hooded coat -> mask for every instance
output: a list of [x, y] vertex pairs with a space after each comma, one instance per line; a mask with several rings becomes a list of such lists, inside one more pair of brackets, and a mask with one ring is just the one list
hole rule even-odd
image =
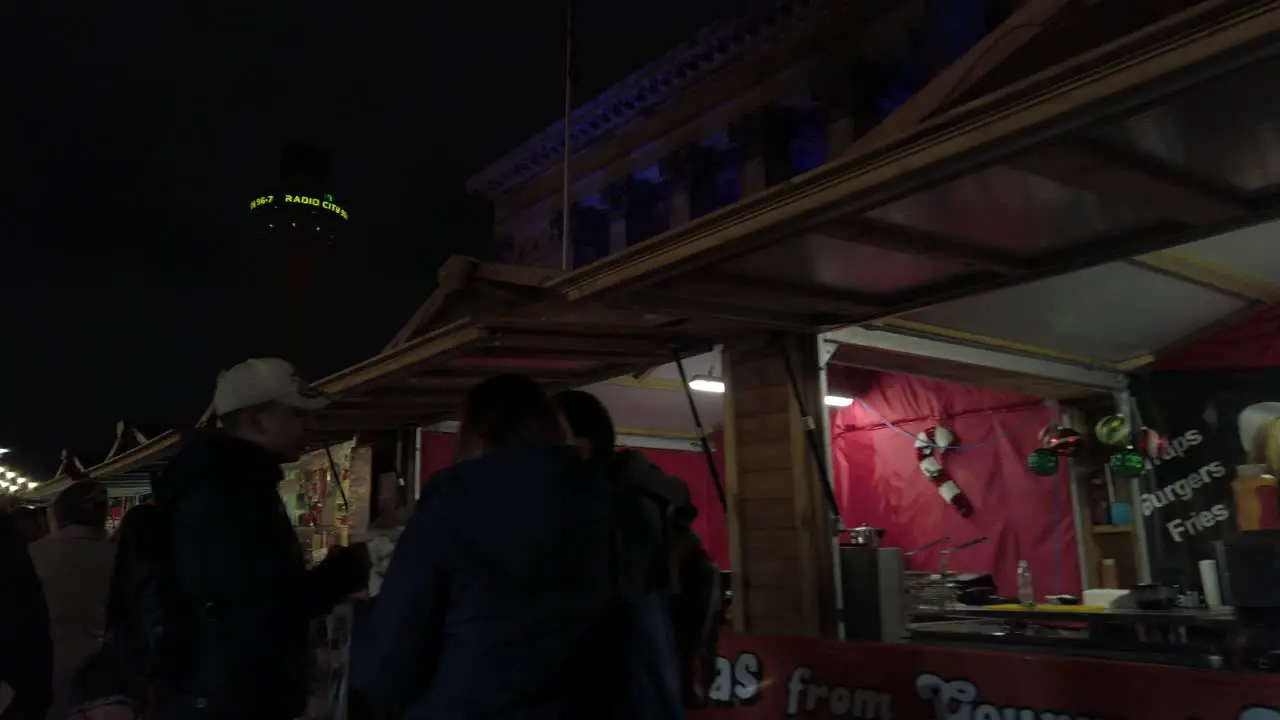
[[601, 627], [612, 599], [610, 493], [571, 447], [537, 447], [505, 450], [454, 466], [432, 476], [397, 546], [378, 596], [358, 610], [350, 662], [352, 688], [387, 706], [399, 708], [407, 718], [464, 720], [469, 718], [543, 720], [609, 716], [603, 708], [617, 673]]

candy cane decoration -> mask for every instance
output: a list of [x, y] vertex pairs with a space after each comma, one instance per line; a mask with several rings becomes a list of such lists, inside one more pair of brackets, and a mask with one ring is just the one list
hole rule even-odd
[[962, 517], [969, 518], [974, 512], [974, 506], [962, 489], [948, 477], [941, 461], [942, 455], [956, 443], [956, 437], [950, 430], [940, 425], [919, 433], [916, 437], [915, 447], [920, 468], [927, 478], [931, 480], [944, 500], [958, 511]]

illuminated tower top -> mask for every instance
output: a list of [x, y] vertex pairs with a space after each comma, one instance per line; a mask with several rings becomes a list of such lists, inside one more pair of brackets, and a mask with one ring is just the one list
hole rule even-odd
[[347, 209], [334, 198], [329, 189], [330, 173], [330, 155], [320, 147], [304, 143], [290, 143], [283, 148], [281, 154], [279, 183], [276, 189], [265, 192], [249, 202], [249, 210], [256, 229], [262, 234], [275, 237], [286, 243], [331, 243], [338, 240], [349, 217]]

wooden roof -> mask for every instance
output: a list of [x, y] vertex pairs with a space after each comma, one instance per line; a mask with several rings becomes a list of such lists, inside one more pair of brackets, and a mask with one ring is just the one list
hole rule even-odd
[[[1053, 15], [1083, 4], [1031, 0], [998, 30], [853, 147], [847, 156], [552, 281], [551, 286], [571, 303], [669, 313], [674, 316], [756, 322], [758, 326], [817, 330], [891, 317], [953, 300], [1158, 251], [1267, 220], [1280, 213], [1280, 176], [1262, 169], [1280, 166], [1269, 139], [1280, 116], [1266, 94], [1248, 88], [1269, 87], [1279, 76], [1280, 2], [1260, 0], [1210, 0], [962, 103], [989, 73], [1008, 73], [1017, 49], [1073, 27]], [[1215, 149], [1208, 155], [1194, 148], [1208, 143]]]
[[[499, 371], [532, 375], [551, 391], [586, 385], [667, 363], [678, 353], [687, 356], [707, 351], [711, 347], [707, 334], [698, 334], [696, 322], [669, 328], [670, 318], [661, 315], [566, 307], [546, 286], [553, 272], [487, 263], [455, 256], [441, 266], [438, 286], [382, 353], [313, 383], [317, 388], [335, 397], [332, 405], [314, 415], [316, 444], [349, 440], [356, 433], [407, 428], [455, 418], [466, 393], [474, 384]], [[121, 487], [143, 486], [180, 446], [180, 432], [171, 430], [120, 452], [86, 471]]]

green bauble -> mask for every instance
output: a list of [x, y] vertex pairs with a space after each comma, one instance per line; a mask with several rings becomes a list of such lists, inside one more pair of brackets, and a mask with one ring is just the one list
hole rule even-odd
[[1130, 443], [1131, 429], [1128, 421], [1124, 416], [1116, 414], [1105, 417], [1098, 421], [1095, 427], [1095, 435], [1099, 441], [1105, 445], [1122, 447]]
[[1046, 448], [1039, 448], [1032, 451], [1027, 460], [1027, 467], [1035, 474], [1039, 476], [1046, 477], [1054, 474], [1058, 471], [1059, 461], [1059, 455], [1053, 451]]
[[1141, 475], [1146, 470], [1146, 459], [1140, 452], [1132, 448], [1126, 448], [1117, 451], [1109, 457], [1109, 464], [1112, 474], [1119, 478], [1128, 479]]

